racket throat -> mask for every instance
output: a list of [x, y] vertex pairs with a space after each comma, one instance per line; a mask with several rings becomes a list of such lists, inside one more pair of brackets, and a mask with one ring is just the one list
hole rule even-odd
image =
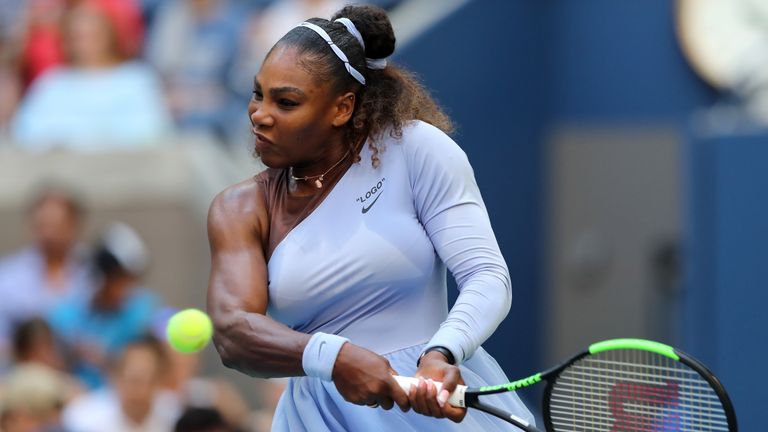
[[504, 410], [483, 403], [479, 401], [477, 395], [469, 394], [466, 397], [468, 406], [478, 409], [501, 419], [509, 423], [526, 432], [540, 432], [542, 431], [525, 420]]

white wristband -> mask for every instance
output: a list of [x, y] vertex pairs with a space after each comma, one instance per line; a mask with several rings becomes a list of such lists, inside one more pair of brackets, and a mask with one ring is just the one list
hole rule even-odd
[[307, 376], [319, 378], [325, 381], [332, 381], [332, 374], [336, 359], [343, 344], [349, 341], [349, 339], [336, 335], [319, 332], [312, 335], [303, 352], [302, 361], [302, 366], [304, 371]]

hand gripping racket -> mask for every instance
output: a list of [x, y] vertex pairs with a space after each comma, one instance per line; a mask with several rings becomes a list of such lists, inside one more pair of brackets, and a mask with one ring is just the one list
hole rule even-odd
[[[517, 416], [479, 401], [480, 396], [516, 390], [546, 380], [543, 404], [543, 414], [546, 431], [551, 432], [737, 432], [736, 416], [728, 395], [720, 382], [706, 367], [688, 355], [669, 346], [656, 342], [639, 339], [615, 339], [596, 343], [559, 366], [510, 383], [476, 388], [459, 386], [449, 398], [449, 403], [456, 406], [478, 409], [502, 419], [527, 432], [541, 432]], [[407, 391], [419, 381], [415, 378], [397, 376], [397, 382]], [[441, 385], [436, 383], [439, 392]]]

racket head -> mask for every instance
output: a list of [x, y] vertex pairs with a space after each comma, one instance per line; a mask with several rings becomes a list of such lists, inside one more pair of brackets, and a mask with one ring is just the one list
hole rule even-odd
[[544, 421], [548, 431], [596, 432], [601, 431], [620, 432], [634, 431], [651, 432], [691, 431], [702, 432], [738, 432], [735, 411], [725, 389], [712, 372], [688, 354], [660, 343], [638, 339], [616, 339], [593, 344], [589, 349], [547, 374], [547, 385], [544, 393], [543, 408]]

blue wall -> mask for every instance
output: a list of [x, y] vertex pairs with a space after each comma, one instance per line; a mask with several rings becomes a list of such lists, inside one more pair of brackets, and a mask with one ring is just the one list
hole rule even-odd
[[676, 40], [674, 24], [674, 2], [669, 0], [644, 0], [626, 1], [604, 0], [560, 0], [544, 2], [547, 27], [546, 41], [547, 100], [549, 122], [578, 121], [598, 124], [616, 122], [635, 124], [648, 122], [677, 123], [682, 127], [692, 110], [712, 103], [717, 95], [696, 76], [683, 57]]
[[736, 409], [741, 430], [750, 431], [765, 430], [763, 411], [768, 403], [768, 387], [756, 384], [766, 381], [758, 373], [768, 357], [768, 319], [765, 312], [768, 296], [765, 282], [768, 278], [768, 202], [765, 198], [768, 187], [768, 172], [765, 167], [768, 156], [768, 133], [716, 134], [693, 131], [687, 147], [689, 158], [688, 181], [687, 244], [688, 248], [685, 301], [685, 348], [710, 367], [726, 385]]

